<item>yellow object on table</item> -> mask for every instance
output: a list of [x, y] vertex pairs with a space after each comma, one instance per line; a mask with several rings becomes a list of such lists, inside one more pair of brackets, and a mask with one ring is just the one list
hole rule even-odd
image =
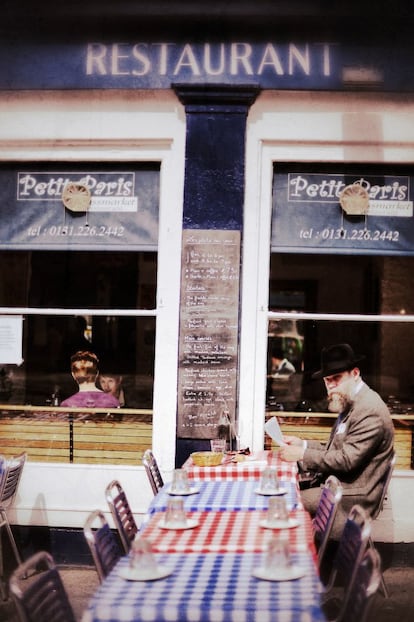
[[220, 465], [223, 459], [224, 454], [221, 452], [212, 452], [206, 451], [204, 452], [195, 452], [191, 454], [191, 459], [192, 457], [193, 463], [197, 466], [216, 466]]

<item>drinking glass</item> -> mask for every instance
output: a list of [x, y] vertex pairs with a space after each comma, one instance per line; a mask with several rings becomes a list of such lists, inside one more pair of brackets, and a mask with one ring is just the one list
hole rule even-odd
[[276, 469], [270, 467], [266, 467], [262, 472], [261, 476], [260, 489], [263, 493], [270, 492], [274, 492], [278, 490], [278, 478]]
[[190, 488], [187, 471], [184, 469], [175, 469], [173, 475], [171, 486], [171, 492], [184, 494], [189, 492]]
[[185, 527], [187, 523], [186, 514], [184, 510], [184, 502], [183, 498], [179, 497], [170, 497], [168, 501], [165, 516], [165, 525], [175, 528]]
[[290, 546], [288, 538], [283, 535], [279, 535], [279, 536], [271, 538], [268, 543], [264, 558], [264, 567], [267, 573], [271, 575], [280, 572], [280, 570], [287, 569], [291, 564]]
[[129, 565], [130, 569], [136, 572], [149, 572], [157, 570], [157, 564], [153, 554], [151, 542], [143, 537], [136, 535], [132, 543], [129, 555]]
[[214, 452], [220, 452], [224, 453], [226, 449], [226, 440], [224, 439], [211, 439], [210, 442], [211, 451]]
[[269, 503], [267, 515], [267, 524], [270, 526], [274, 525], [278, 525], [281, 521], [285, 522], [288, 521], [289, 514], [285, 497], [272, 497], [269, 499]]

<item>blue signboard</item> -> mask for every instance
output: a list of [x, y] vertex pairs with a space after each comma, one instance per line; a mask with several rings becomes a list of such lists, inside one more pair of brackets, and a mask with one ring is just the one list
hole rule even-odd
[[77, 164], [38, 163], [30, 164], [3, 165], [0, 169], [0, 248], [6, 249], [91, 250], [156, 250], [158, 241], [159, 173], [158, 165], [138, 165], [134, 163], [110, 164]]
[[391, 91], [414, 91], [414, 74], [411, 69], [414, 49], [397, 45], [361, 46], [328, 42], [298, 41], [287, 42], [275, 41], [253, 42], [245, 41], [209, 42], [153, 42], [138, 40], [121, 42], [102, 42], [98, 41], [65, 43], [48, 42], [4, 41], [0, 43], [0, 89], [170, 89], [172, 84], [253, 84], [265, 89], [349, 90], [360, 89]]
[[414, 255], [413, 177], [407, 174], [381, 174], [365, 169], [352, 173], [326, 172], [308, 169], [304, 166], [281, 172], [275, 171], [273, 182], [272, 236], [271, 243], [273, 252], [380, 254]]

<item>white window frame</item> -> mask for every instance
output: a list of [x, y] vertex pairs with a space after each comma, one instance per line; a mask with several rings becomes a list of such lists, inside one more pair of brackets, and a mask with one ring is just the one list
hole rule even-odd
[[[53, 92], [43, 91], [40, 96], [38, 92], [0, 92], [0, 160], [7, 162], [59, 161], [64, 162], [156, 161], [160, 163], [160, 191], [157, 290], [156, 315], [156, 331], [153, 412], [153, 448], [164, 475], [167, 480], [175, 465], [176, 406], [182, 217], [185, 153], [185, 111], [172, 91], [125, 92], [121, 91], [81, 91]], [[116, 476], [122, 481], [136, 515], [145, 514], [152, 495], [143, 467], [121, 466], [108, 468], [101, 465], [54, 465], [54, 478], [45, 477], [39, 473], [50, 473], [50, 464], [29, 462], [21, 484], [21, 499], [25, 500], [15, 508], [15, 518], [21, 524], [30, 523], [81, 527], [89, 511], [102, 506], [103, 479]], [[55, 480], [67, 480], [66, 497], [72, 499], [70, 508], [56, 493]], [[113, 315], [113, 310], [99, 310], [100, 313]], [[40, 488], [33, 486], [33, 481], [41, 482]], [[94, 315], [97, 311], [85, 309], [88, 314]], [[37, 502], [41, 493], [43, 508]], [[72, 477], [65, 473], [71, 468]]]
[[[413, 95], [380, 93], [288, 92], [267, 91], [262, 93], [250, 110], [246, 136], [246, 184], [243, 245], [242, 301], [240, 353], [239, 432], [242, 444], [256, 450], [263, 447], [266, 378], [270, 245], [273, 169], [278, 162], [395, 163], [412, 163], [414, 155], [414, 99]], [[306, 315], [310, 320], [317, 316]], [[324, 319], [321, 313], [317, 319]]]

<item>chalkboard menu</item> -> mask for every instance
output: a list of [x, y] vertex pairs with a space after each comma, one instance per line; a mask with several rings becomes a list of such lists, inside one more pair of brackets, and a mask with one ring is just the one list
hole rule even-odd
[[240, 231], [218, 230], [184, 230], [181, 275], [181, 303], [178, 380], [178, 437], [206, 439], [216, 437], [218, 420], [224, 410], [228, 410], [231, 421], [235, 422], [238, 350], [239, 295], [240, 259]]

